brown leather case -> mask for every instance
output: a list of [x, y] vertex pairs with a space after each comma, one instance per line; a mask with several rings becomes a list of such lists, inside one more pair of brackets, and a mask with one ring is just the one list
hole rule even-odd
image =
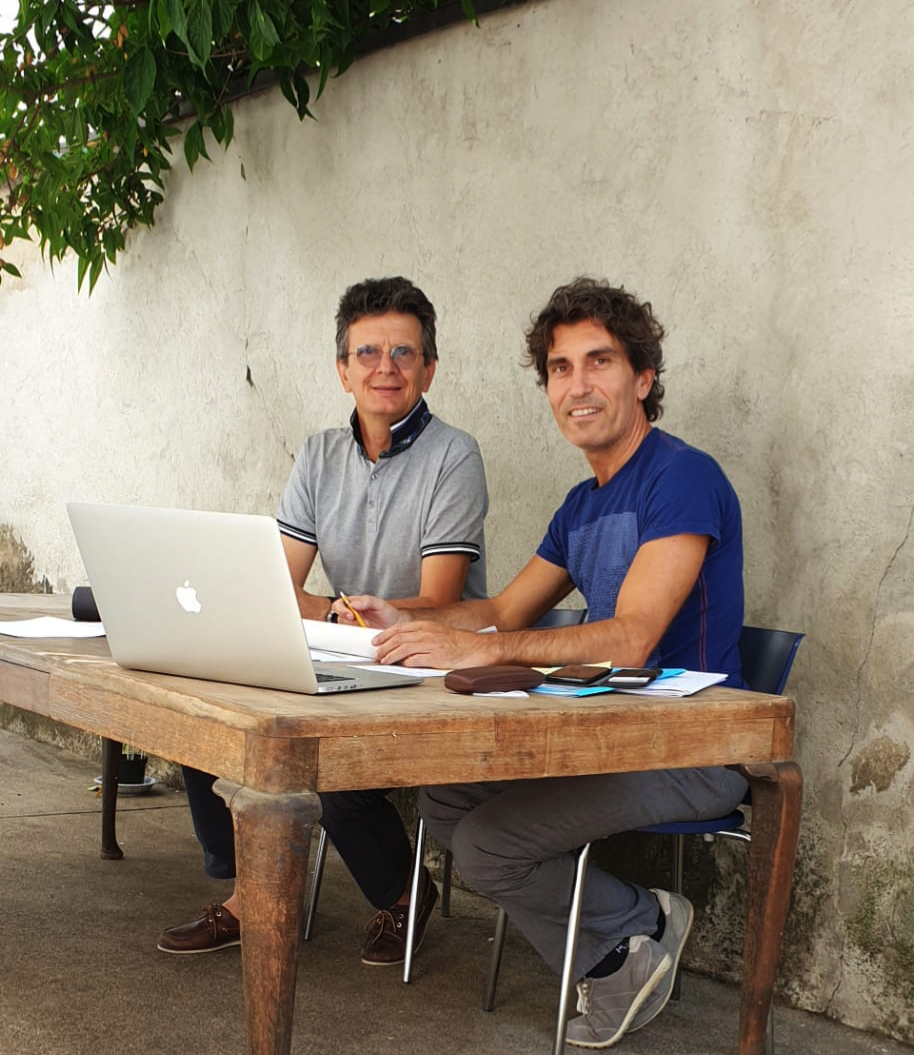
[[455, 669], [447, 673], [444, 680], [445, 687], [455, 692], [469, 694], [481, 692], [494, 692], [533, 688], [543, 683], [545, 675], [529, 667], [517, 665], [490, 665]]

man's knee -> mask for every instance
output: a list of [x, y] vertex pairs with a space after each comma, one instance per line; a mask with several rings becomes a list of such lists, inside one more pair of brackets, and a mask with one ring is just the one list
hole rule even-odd
[[451, 848], [458, 871], [468, 885], [480, 892], [494, 898], [507, 894], [523, 885], [536, 863], [526, 855], [520, 856], [510, 854], [498, 832], [489, 828], [476, 811], [466, 815], [453, 831], [451, 842]]
[[332, 826], [356, 822], [363, 823], [386, 808], [387, 804], [387, 792], [383, 790], [362, 790], [356, 791], [320, 793], [323, 826], [328, 829]]
[[460, 785], [444, 785], [419, 788], [417, 803], [419, 813], [426, 823], [429, 832], [441, 845], [448, 849], [452, 849], [451, 842], [454, 830], [474, 807], [475, 803], [468, 800]]

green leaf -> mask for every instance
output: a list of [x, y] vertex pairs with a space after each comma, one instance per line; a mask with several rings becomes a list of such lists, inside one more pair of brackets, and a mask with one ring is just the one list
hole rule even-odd
[[279, 38], [272, 20], [269, 15], [264, 12], [258, 0], [251, 0], [249, 7], [250, 35], [248, 41], [252, 53], [255, 58], [261, 60], [266, 59], [271, 51], [279, 42]]
[[144, 46], [133, 55], [128, 62], [124, 76], [124, 91], [131, 113], [135, 116], [143, 110], [152, 92], [156, 78], [156, 63], [151, 50], [148, 46]]
[[224, 121], [224, 132], [222, 142], [223, 147], [227, 148], [233, 140], [234, 132], [234, 117], [231, 107], [227, 106], [223, 107]]
[[12, 264], [0, 259], [0, 271], [4, 271], [13, 276], [18, 278], [22, 278], [20, 271]]
[[330, 75], [330, 64], [322, 63], [320, 72], [320, 76], [317, 94], [318, 99], [322, 95]]
[[280, 89], [284, 97], [291, 105], [297, 109], [298, 102], [292, 84], [292, 72], [287, 68], [281, 68], [278, 72], [278, 76]]
[[210, 160], [205, 147], [202, 124], [199, 119], [191, 125], [186, 134], [184, 144], [184, 152], [188, 167], [192, 170], [200, 156]]
[[157, 3], [151, 4], [151, 8], [155, 7], [157, 16], [159, 37], [163, 44], [167, 42], [167, 38], [173, 29], [169, 13], [169, 0], [158, 0]]
[[202, 68], [209, 60], [212, 49], [213, 35], [212, 8], [209, 0], [199, 0], [188, 14], [187, 27], [187, 33], [190, 44], [197, 60], [195, 64]]
[[211, 10], [213, 37], [217, 42], [221, 42], [227, 35], [232, 26], [234, 19], [233, 6], [229, 0], [214, 0]]
[[91, 264], [89, 280], [89, 290], [90, 296], [93, 291], [104, 266], [105, 262], [103, 256], [99, 254], [95, 258]]
[[187, 15], [183, 0], [165, 0], [172, 31], [184, 42], [187, 43]]
[[209, 125], [217, 142], [227, 147], [231, 140], [233, 135], [233, 115], [229, 106], [221, 106], [212, 116]]
[[79, 256], [77, 268], [78, 290], [81, 290], [85, 276], [90, 263], [88, 256]]
[[461, 0], [461, 8], [465, 18], [473, 22], [474, 25], [479, 26], [477, 13], [476, 12], [472, 0]]
[[[58, 0], [47, 0], [42, 10], [39, 22], [41, 33], [46, 36], [56, 20], [58, 12]], [[20, 20], [22, 16], [20, 13]]]
[[299, 66], [293, 72], [293, 81], [297, 94], [297, 99], [296, 110], [300, 120], [303, 120], [305, 116], [312, 116], [308, 108], [308, 104], [310, 99], [310, 85], [306, 77]]
[[184, 142], [184, 153], [188, 168], [192, 171], [200, 155], [202, 143], [202, 133], [198, 123], [194, 123], [187, 131]]

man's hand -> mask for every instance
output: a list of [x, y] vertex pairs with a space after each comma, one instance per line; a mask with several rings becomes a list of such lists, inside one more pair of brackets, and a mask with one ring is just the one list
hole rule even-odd
[[[394, 625], [400, 619], [408, 619], [409, 615], [403, 615], [392, 605], [381, 598], [370, 595], [355, 595], [348, 598], [349, 603], [360, 615], [367, 626], [377, 629], [384, 629]], [[337, 614], [339, 624], [354, 626], [360, 625], [349, 606], [341, 599], [336, 599], [330, 609]]]
[[447, 670], [455, 668], [489, 664], [500, 662], [496, 656], [498, 635], [478, 633], [454, 629], [429, 621], [399, 623], [387, 629], [372, 642], [378, 647], [377, 662], [383, 664], [401, 664], [408, 667], [423, 667]]

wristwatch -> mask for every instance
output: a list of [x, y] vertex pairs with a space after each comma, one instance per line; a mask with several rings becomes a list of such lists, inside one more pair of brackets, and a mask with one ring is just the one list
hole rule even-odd
[[332, 623], [337, 623], [339, 618], [337, 613], [331, 608], [336, 599], [333, 595], [326, 598], [331, 602], [331, 607], [325, 617], [325, 621]]

